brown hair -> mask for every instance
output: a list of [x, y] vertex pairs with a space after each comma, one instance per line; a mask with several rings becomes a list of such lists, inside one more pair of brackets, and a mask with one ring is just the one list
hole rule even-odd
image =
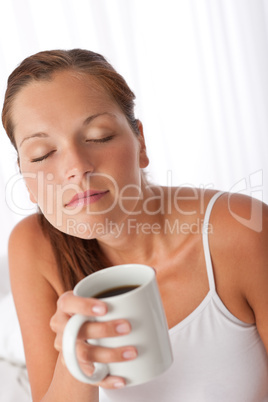
[[[128, 86], [123, 77], [115, 71], [102, 55], [87, 50], [77, 49], [71, 50], [56, 50], [40, 52], [25, 59], [12, 73], [9, 77], [4, 102], [2, 113], [2, 121], [7, 134], [15, 148], [17, 149], [14, 134], [14, 127], [12, 119], [12, 105], [16, 96], [21, 89], [33, 81], [47, 80], [51, 80], [54, 73], [66, 70], [72, 70], [76, 72], [90, 75], [109, 93], [122, 110], [128, 121], [128, 122], [134, 133], [139, 134], [138, 125], [134, 115], [134, 104], [135, 96]], [[59, 271], [60, 276], [66, 290], [73, 288], [79, 279], [93, 272], [108, 266], [109, 262], [102, 253], [99, 247], [97, 240], [86, 240], [74, 237], [61, 232], [50, 224], [39, 210], [39, 220], [44, 233], [49, 237], [53, 248]]]

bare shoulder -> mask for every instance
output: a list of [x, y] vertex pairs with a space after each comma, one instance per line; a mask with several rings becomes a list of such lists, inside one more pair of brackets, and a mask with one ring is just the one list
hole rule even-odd
[[[259, 260], [263, 257], [268, 250], [267, 244], [268, 238], [268, 206], [264, 203], [254, 198], [241, 194], [224, 192], [217, 200], [213, 206], [209, 223], [210, 243], [215, 252], [219, 254], [220, 259], [229, 258], [232, 256], [232, 262], [237, 258], [241, 263], [244, 259], [247, 263], [249, 254]], [[219, 191], [210, 189], [205, 189], [181, 187], [172, 190], [172, 200], [174, 204], [174, 212], [173, 216], [178, 216], [178, 212], [182, 222], [203, 222], [208, 205], [211, 200]]]
[[216, 202], [214, 215], [212, 211], [212, 221], [215, 227], [215, 235], [214, 244], [219, 248], [225, 251], [226, 258], [228, 258], [233, 269], [240, 269], [243, 274], [241, 278], [241, 283], [248, 286], [245, 290], [246, 294], [250, 294], [255, 280], [268, 280], [268, 205], [258, 200], [244, 195], [226, 193]]
[[47, 243], [47, 240], [44, 235], [41, 227], [39, 223], [38, 214], [33, 214], [23, 219], [16, 225], [11, 233], [9, 241], [9, 246], [12, 250], [15, 246], [15, 251], [17, 251], [16, 246], [22, 245], [27, 248], [45, 243]]
[[[253, 319], [268, 351], [268, 318], [267, 314], [268, 308], [268, 233], [268, 206], [264, 203], [256, 199], [244, 195], [226, 193], [219, 198], [212, 211], [211, 220], [213, 232], [210, 236], [211, 252], [214, 266], [219, 286], [224, 290], [225, 283], [228, 294], [240, 295], [244, 299], [251, 310]], [[250, 317], [249, 310], [248, 311], [248, 317]]]
[[[212, 210], [210, 222], [213, 225], [211, 229], [214, 235], [212, 239], [220, 245], [224, 245], [234, 247], [243, 241], [243, 245], [250, 241], [251, 249], [254, 244], [258, 249], [260, 240], [265, 241], [267, 233], [268, 206], [264, 203], [254, 198], [244, 195], [235, 193], [221, 192], [222, 194], [217, 200]], [[178, 187], [171, 190], [169, 195], [167, 187], [163, 189], [173, 206], [174, 216], [176, 217], [180, 216], [182, 221], [194, 221], [199, 220], [203, 222], [208, 205], [214, 195], [218, 194], [219, 190], [187, 187]], [[233, 241], [238, 239], [238, 243]]]
[[[247, 251], [247, 255], [252, 252], [256, 256], [260, 251], [264, 252], [267, 246], [268, 226], [268, 206], [259, 200], [248, 196], [234, 193], [224, 193], [217, 201], [212, 211], [211, 217], [211, 221], [215, 230], [215, 242], [224, 245], [235, 252]], [[262, 258], [262, 253], [258, 256]], [[242, 254], [240, 258], [244, 258]]]
[[42, 277], [54, 288], [57, 293], [61, 293], [62, 291], [60, 283], [58, 279], [56, 262], [55, 260], [53, 251], [49, 239], [44, 234], [40, 224], [39, 219], [37, 214], [33, 214], [23, 219], [16, 225], [11, 233], [9, 240], [9, 263], [11, 283], [17, 282], [18, 278], [24, 281], [27, 281], [29, 277], [35, 278]]

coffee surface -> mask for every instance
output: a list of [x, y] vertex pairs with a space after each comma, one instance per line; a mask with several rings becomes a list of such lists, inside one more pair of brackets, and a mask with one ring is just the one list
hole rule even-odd
[[139, 287], [139, 285], [125, 285], [127, 286], [123, 286], [107, 289], [94, 295], [93, 297], [98, 299], [103, 298], [105, 298], [120, 295], [131, 291]]

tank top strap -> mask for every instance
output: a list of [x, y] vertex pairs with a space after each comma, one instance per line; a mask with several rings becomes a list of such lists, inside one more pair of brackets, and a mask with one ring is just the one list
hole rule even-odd
[[221, 191], [215, 194], [210, 200], [207, 207], [205, 214], [202, 230], [202, 236], [203, 244], [205, 259], [208, 278], [209, 283], [209, 287], [211, 291], [215, 291], [215, 283], [213, 269], [210, 251], [209, 245], [209, 241], [208, 237], [209, 233], [209, 221], [212, 209], [216, 201], [216, 200], [225, 192]]

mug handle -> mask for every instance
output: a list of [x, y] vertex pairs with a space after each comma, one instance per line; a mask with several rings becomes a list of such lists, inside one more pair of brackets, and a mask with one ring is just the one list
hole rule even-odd
[[64, 330], [62, 343], [62, 347], [64, 360], [69, 371], [76, 379], [82, 382], [89, 384], [95, 384], [99, 382], [105, 378], [109, 373], [107, 364], [99, 363], [94, 363], [95, 368], [94, 372], [91, 376], [87, 376], [81, 369], [76, 356], [76, 339], [78, 334], [81, 327], [85, 322], [92, 321], [91, 317], [78, 314], [76, 314], [70, 318]]

